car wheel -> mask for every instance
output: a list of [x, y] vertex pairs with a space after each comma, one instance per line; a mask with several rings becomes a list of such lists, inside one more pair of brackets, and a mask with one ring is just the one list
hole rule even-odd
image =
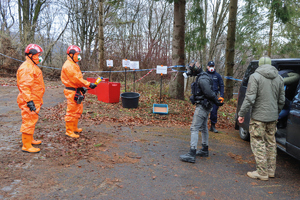
[[249, 132], [245, 130], [240, 126], [239, 129], [239, 134], [241, 138], [242, 139], [246, 141], [249, 141], [250, 140], [250, 136]]

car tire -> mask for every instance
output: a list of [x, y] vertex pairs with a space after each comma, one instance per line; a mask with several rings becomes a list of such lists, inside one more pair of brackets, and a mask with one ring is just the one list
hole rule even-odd
[[245, 129], [240, 126], [239, 129], [239, 134], [241, 138], [242, 139], [246, 141], [249, 141], [250, 140], [250, 136], [249, 132], [245, 130]]

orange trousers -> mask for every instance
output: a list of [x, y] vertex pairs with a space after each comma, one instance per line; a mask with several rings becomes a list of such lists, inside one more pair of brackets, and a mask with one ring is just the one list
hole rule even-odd
[[69, 89], [64, 89], [64, 93], [66, 98], [67, 98], [67, 110], [65, 118], [66, 123], [67, 122], [73, 122], [77, 119], [79, 119], [83, 111], [83, 103], [79, 104], [77, 104], [77, 103], [74, 99], [76, 92], [77, 91], [67, 90]]
[[39, 115], [35, 113], [39, 113], [41, 105], [41, 101], [34, 101], [35, 107], [36, 107], [36, 111], [30, 111], [30, 110], [27, 106], [27, 102], [23, 101], [22, 102], [18, 102], [19, 107], [21, 110], [22, 119], [22, 123], [21, 127], [20, 132], [28, 134], [34, 134], [35, 126], [38, 120]]

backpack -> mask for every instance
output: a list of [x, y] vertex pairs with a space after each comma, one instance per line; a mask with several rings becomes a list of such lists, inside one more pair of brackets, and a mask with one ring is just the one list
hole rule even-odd
[[200, 87], [198, 85], [198, 80], [200, 76], [198, 75], [195, 81], [195, 83], [194, 81], [191, 85], [191, 92], [192, 96], [190, 98], [191, 103], [194, 104], [196, 103], [196, 99], [194, 99], [198, 96], [201, 96], [202, 93]]

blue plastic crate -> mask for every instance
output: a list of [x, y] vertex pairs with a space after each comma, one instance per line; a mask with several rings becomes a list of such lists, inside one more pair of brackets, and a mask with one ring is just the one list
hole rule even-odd
[[166, 104], [153, 104], [153, 113], [156, 114], [168, 114], [168, 105]]

